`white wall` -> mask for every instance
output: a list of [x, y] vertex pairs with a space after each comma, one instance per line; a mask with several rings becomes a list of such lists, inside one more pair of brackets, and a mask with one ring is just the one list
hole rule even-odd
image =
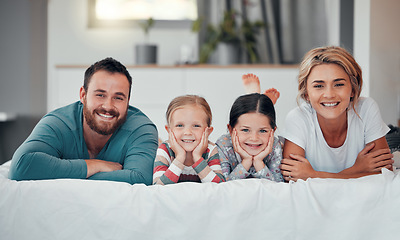
[[[400, 57], [399, 24], [400, 0], [355, 0], [354, 41], [354, 56], [363, 69], [365, 81], [363, 95], [372, 97], [378, 102], [385, 122], [389, 124], [396, 124], [400, 116]], [[87, 65], [106, 57], [111, 56], [119, 60], [126, 65], [134, 65], [134, 43], [142, 42], [144, 38], [141, 28], [129, 29], [87, 29], [87, 0], [50, 0], [48, 8], [48, 91], [54, 89], [53, 82], [56, 77], [56, 65], [68, 65], [75, 64]], [[157, 43], [159, 47], [159, 64], [166, 65], [173, 65], [179, 58], [181, 45], [190, 45], [197, 48], [197, 40], [195, 34], [191, 33], [189, 29], [151, 29], [150, 34], [150, 40]], [[336, 17], [330, 26], [329, 37], [330, 44], [335, 44], [339, 38], [334, 33], [338, 31]], [[335, 1], [328, 6], [337, 12], [339, 1]], [[52, 109], [50, 104], [53, 99], [48, 99], [48, 110]]]
[[370, 0], [355, 0], [354, 25], [354, 49], [353, 53], [356, 60], [362, 69], [363, 73], [363, 77], [364, 83], [362, 94], [364, 96], [370, 96], [370, 78], [369, 74], [370, 64], [370, 28]]
[[[6, 112], [15, 113], [20, 116], [36, 116], [41, 115], [46, 112], [46, 93], [45, 89], [46, 85], [46, 39], [47, 1], [39, 0], [35, 1], [25, 0], [19, 0], [15, 1], [0, 1], [0, 48], [1, 58], [0, 71], [1, 75], [0, 82], [0, 112]], [[35, 31], [30, 30], [35, 28]]]
[[397, 125], [400, 115], [400, 29], [399, 25], [400, 21], [400, 1], [396, 0], [355, 0], [355, 21], [354, 52], [355, 58], [362, 67], [364, 80], [365, 81], [363, 95], [372, 97], [377, 101], [380, 108], [381, 114], [385, 123]]
[[[49, 84], [48, 89], [54, 89], [51, 85], [55, 75], [55, 69], [56, 65], [88, 65], [106, 57], [110, 56], [120, 61], [126, 65], [134, 65], [134, 44], [144, 42], [144, 36], [143, 32], [139, 27], [131, 28], [88, 28], [88, 5], [87, 0], [50, 0], [48, 7], [48, 80]], [[180, 49], [182, 45], [188, 45], [193, 47], [193, 49], [197, 49], [197, 36], [191, 32], [189, 28], [180, 29], [156, 28], [150, 29], [150, 42], [158, 44], [158, 64], [165, 65], [171, 65], [180, 59]]]
[[371, 57], [370, 64], [371, 69], [370, 76], [373, 81], [371, 81], [371, 97], [377, 100], [381, 108], [381, 112], [384, 117], [384, 121], [388, 123], [395, 124], [400, 120], [400, 41], [400, 1], [396, 0], [373, 0], [371, 3], [371, 34], [371, 49], [370, 47]]
[[46, 106], [47, 66], [46, 62], [47, 56], [47, 0], [8, 0], [10, 1], [0, 0], [0, 48], [1, 58], [0, 71], [1, 75], [0, 80], [0, 112], [6, 112], [12, 115], [16, 114], [16, 119], [12, 119], [6, 122], [0, 122], [0, 164], [11, 159], [14, 152], [30, 133], [37, 122], [47, 111]]

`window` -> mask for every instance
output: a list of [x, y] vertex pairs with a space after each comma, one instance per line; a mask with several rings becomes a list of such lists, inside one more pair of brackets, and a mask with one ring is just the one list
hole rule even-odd
[[197, 5], [196, 0], [88, 0], [89, 18], [89, 27], [130, 27], [137, 26], [136, 22], [142, 20], [148, 20], [150, 17], [154, 19], [157, 26], [183, 26], [190, 25], [191, 21], [197, 19]]

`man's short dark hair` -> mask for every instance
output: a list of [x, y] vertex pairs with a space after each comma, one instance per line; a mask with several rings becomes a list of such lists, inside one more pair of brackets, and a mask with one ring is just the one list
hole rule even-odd
[[84, 80], [84, 84], [83, 86], [85, 91], [87, 92], [89, 83], [90, 83], [91, 77], [97, 72], [101, 70], [108, 71], [106, 72], [113, 73], [120, 73], [124, 74], [127, 78], [129, 82], [129, 98], [130, 96], [132, 82], [132, 78], [125, 66], [118, 61], [110, 57], [108, 57], [93, 64], [85, 71]]

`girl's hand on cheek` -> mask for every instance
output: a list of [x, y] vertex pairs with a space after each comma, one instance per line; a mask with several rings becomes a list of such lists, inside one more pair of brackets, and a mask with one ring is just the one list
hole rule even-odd
[[201, 140], [197, 146], [193, 151], [193, 161], [196, 162], [201, 159], [202, 155], [206, 150], [208, 146], [209, 128], [207, 127], [203, 133], [202, 136]]
[[265, 157], [272, 152], [273, 145], [274, 141], [274, 133], [271, 129], [270, 135], [269, 133], [268, 141], [267, 145], [264, 150], [263, 149], [260, 153], [253, 157], [253, 164], [257, 172], [258, 171], [259, 171], [265, 167], [264, 161], [263, 161]]
[[248, 171], [252, 165], [253, 159], [253, 157], [249, 154], [241, 147], [239, 142], [239, 138], [237, 134], [236, 129], [233, 129], [233, 132], [231, 138], [232, 138], [232, 142], [234, 149], [234, 151], [238, 153], [242, 159], [242, 164], [244, 168]]
[[270, 135], [269, 133], [268, 141], [267, 145], [264, 150], [263, 150], [258, 154], [255, 156], [254, 157], [254, 161], [263, 162], [263, 160], [266, 156], [272, 152], [273, 145], [274, 141], [274, 133], [271, 129]]
[[174, 134], [171, 129], [169, 132], [169, 143], [171, 148], [175, 154], [175, 158], [183, 164], [185, 160], [186, 156], [186, 152], [179, 143], [178, 143]]

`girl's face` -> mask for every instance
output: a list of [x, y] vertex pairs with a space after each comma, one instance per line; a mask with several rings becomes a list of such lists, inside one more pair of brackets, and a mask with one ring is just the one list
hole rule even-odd
[[354, 95], [352, 89], [349, 77], [342, 67], [336, 64], [321, 64], [313, 68], [310, 73], [307, 80], [307, 93], [306, 97], [316, 111], [319, 118], [334, 120], [342, 119], [346, 119], [346, 113], [350, 103], [350, 98]]
[[[261, 151], [265, 149], [268, 143], [270, 132], [275, 130], [270, 126], [270, 121], [268, 117], [260, 113], [252, 112], [254, 113], [247, 113], [240, 116], [234, 128], [236, 130], [240, 146], [244, 150], [249, 154], [253, 156], [258, 155]], [[233, 130], [230, 125], [228, 127], [230, 131], [231, 135]]]
[[[188, 152], [192, 152], [200, 142], [203, 134], [206, 128], [208, 127], [207, 122], [208, 117], [204, 111], [200, 106], [194, 105], [187, 105], [178, 109], [173, 112], [170, 118], [169, 126], [166, 126], [167, 132], [172, 131], [174, 134], [176, 139], [179, 144], [184, 150]], [[211, 127], [210, 132], [213, 131]]]

